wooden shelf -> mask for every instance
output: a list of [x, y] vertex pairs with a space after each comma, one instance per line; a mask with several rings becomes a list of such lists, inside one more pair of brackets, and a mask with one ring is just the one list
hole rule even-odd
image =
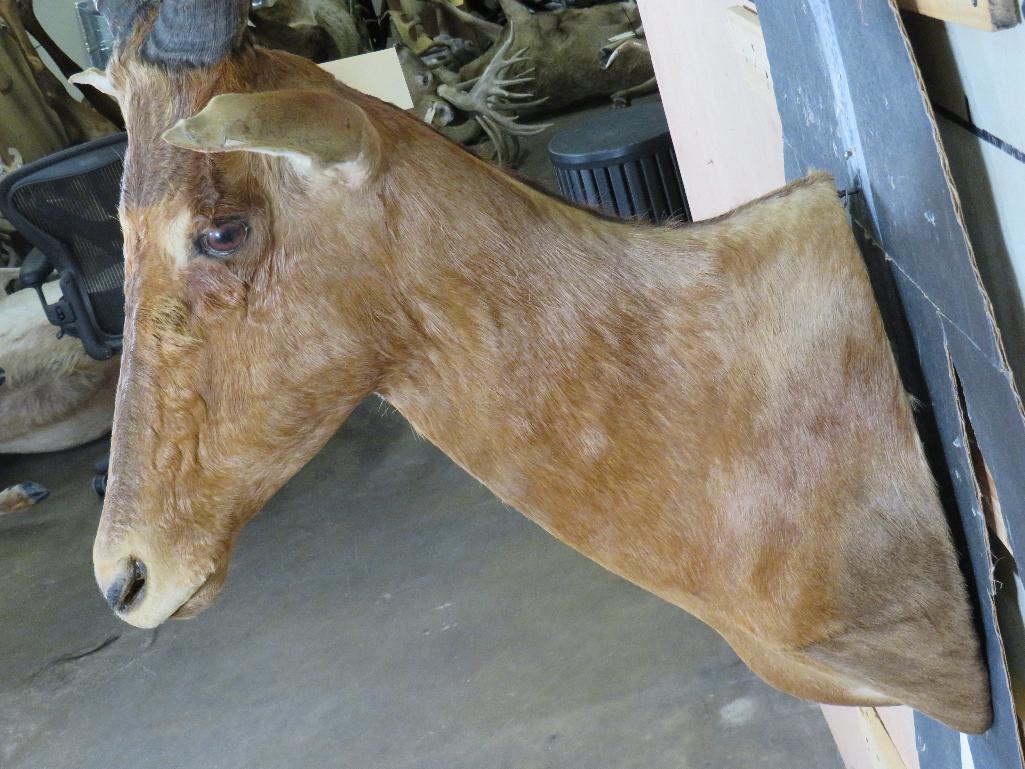
[[1017, 0], [896, 0], [901, 9], [938, 19], [986, 30], [999, 30], [1015, 26], [1021, 22], [1021, 15]]

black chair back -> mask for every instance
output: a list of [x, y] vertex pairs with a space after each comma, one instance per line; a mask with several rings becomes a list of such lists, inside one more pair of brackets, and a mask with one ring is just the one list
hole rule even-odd
[[[45, 259], [59, 274], [63, 298], [52, 306], [45, 301], [40, 285], [34, 284], [50, 321], [64, 332], [80, 339], [89, 355], [100, 360], [120, 353], [124, 321], [124, 280], [123, 239], [117, 213], [127, 136], [121, 133], [73, 147], [38, 160], [12, 172], [0, 180], [0, 210], [22, 235], [40, 251]], [[38, 284], [51, 271], [42, 271]]]

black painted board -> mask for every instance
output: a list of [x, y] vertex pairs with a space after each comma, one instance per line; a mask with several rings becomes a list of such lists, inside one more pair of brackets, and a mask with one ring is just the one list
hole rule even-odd
[[952, 331], [950, 335], [950, 346], [965, 393], [969, 418], [975, 431], [977, 443], [992, 476], [1004, 514], [1004, 521], [1015, 553], [1025, 554], [1025, 517], [1021, 506], [1025, 498], [1025, 421], [1021, 416], [1021, 404], [1009, 370], [993, 367], [971, 339]]
[[[965, 548], [969, 585], [974, 587], [994, 689], [995, 724], [985, 735], [968, 738], [976, 769], [1022, 769], [1022, 762], [999, 625], [996, 618], [989, 539], [967, 448], [961, 406], [952, 369], [957, 369], [977, 439], [991, 469], [1017, 553], [1025, 553], [1025, 544], [1016, 546], [1024, 531], [1025, 475], [1020, 469], [1025, 451], [1025, 424], [984, 291], [981, 287], [931, 113], [898, 15], [889, 0], [777, 0], [758, 4], [782, 124], [787, 178], [794, 179], [817, 167], [834, 173], [841, 188], [862, 190], [851, 198], [850, 211], [906, 384], [912, 371], [921, 379], [921, 387], [909, 387], [925, 404], [936, 438], [933, 464], [941, 487], [947, 487], [955, 536]], [[960, 738], [939, 724], [916, 715], [922, 769], [961, 769]], [[885, 291], [888, 280], [897, 290]]]
[[899, 18], [888, 0], [778, 0], [759, 10], [769, 49], [767, 25], [789, 27], [792, 38], [787, 50], [777, 49], [774, 53], [816, 64], [819, 70], [800, 91], [784, 86], [776, 95], [783, 124], [787, 176], [799, 174], [826, 161], [812, 152], [804, 137], [813, 137], [811, 147], [820, 147], [828, 136], [832, 171], [841, 162], [845, 168], [839, 178], [861, 190], [861, 202], [869, 214], [862, 222], [926, 296], [943, 298], [943, 314], [982, 348], [996, 366], [1000, 360], [988, 308], [948, 182], [945, 156], [938, 149], [938, 132]]
[[[920, 764], [923, 769], [935, 767], [950, 767], [950, 769], [963, 769], [961, 758], [961, 748], [959, 734], [929, 719], [916, 715], [915, 732], [917, 748]], [[976, 764], [976, 769], [986, 769], [986, 764]]]
[[[982, 626], [993, 697], [994, 724], [985, 734], [967, 738], [976, 769], [1020, 769], [1023, 765], [1018, 746], [1017, 719], [1012, 700], [1002, 638], [993, 598], [996, 588], [992, 578], [992, 562], [988, 531], [968, 450], [968, 440], [954, 372], [962, 373], [956, 361], [958, 352], [954, 340], [961, 335], [936, 312], [933, 306], [904, 275], [898, 272], [896, 276], [908, 321], [914, 331], [922, 373], [929, 389], [929, 409], [946, 464], [947, 476], [942, 482], [948, 483], [953, 495], [953, 507], [959, 518], [963, 551], [968, 557], [966, 579], [976, 598], [975, 610]], [[962, 769], [960, 740], [952, 730], [916, 712], [915, 719], [921, 769]], [[952, 754], [944, 749], [952, 744], [958, 747]], [[935, 736], [944, 733], [948, 735], [937, 741]]]
[[[892, 263], [871, 237], [855, 228], [905, 384], [918, 403], [915, 414], [962, 562], [962, 567], [974, 601], [975, 614], [982, 630], [994, 704], [994, 724], [986, 734], [967, 738], [976, 769], [1017, 769], [1023, 765], [1018, 749], [1016, 718], [1008, 678], [1002, 629], [993, 597], [997, 587], [992, 577], [990, 539], [968, 448], [969, 443], [958, 388], [959, 381], [967, 398], [981, 371], [993, 371], [982, 356], [977, 361], [964, 357], [959, 342], [966, 339], [944, 319], [903, 272], [891, 271]], [[960, 735], [921, 714], [914, 715], [921, 769], [962, 769]], [[961, 360], [973, 374], [967, 384], [962, 378], [962, 369], [955, 369], [954, 360]]]
[[[983, 349], [996, 366], [1001, 361], [985, 297], [982, 292], [947, 178], [946, 160], [937, 143], [937, 130], [899, 19], [888, 0], [777, 0], [759, 6], [759, 16], [766, 42], [784, 134], [786, 175], [792, 179], [815, 167], [831, 171], [844, 187], [858, 187], [868, 216], [863, 223], [927, 297], [943, 299], [945, 315]], [[803, 80], [796, 89], [786, 78], [776, 79], [776, 66], [792, 67], [801, 67]]]

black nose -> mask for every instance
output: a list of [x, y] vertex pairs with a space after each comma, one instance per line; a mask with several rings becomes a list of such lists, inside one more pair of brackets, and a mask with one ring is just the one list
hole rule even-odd
[[122, 573], [116, 578], [105, 593], [106, 600], [112, 609], [118, 612], [126, 611], [138, 600], [144, 590], [146, 579], [146, 568], [142, 562], [134, 558], [129, 558], [125, 563]]

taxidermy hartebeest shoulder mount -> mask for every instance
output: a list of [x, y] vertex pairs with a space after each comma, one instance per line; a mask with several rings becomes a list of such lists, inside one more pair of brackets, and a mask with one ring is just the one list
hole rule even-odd
[[460, 149], [411, 116], [341, 85], [309, 61], [250, 44], [246, 0], [100, 2], [118, 41], [109, 69], [92, 80], [118, 98], [130, 133], [120, 214], [125, 236], [127, 318], [108, 489], [94, 551], [95, 575], [108, 602], [124, 620], [144, 628], [199, 612], [220, 591], [240, 527], [326, 442], [360, 401], [374, 391], [497, 495], [589, 558], [710, 623], [764, 680], [797, 696], [836, 704], [908, 704], [964, 732], [990, 724], [989, 684], [962, 574], [865, 271], [831, 179], [815, 174], [715, 221], [671, 228], [607, 220], [531, 189]]

